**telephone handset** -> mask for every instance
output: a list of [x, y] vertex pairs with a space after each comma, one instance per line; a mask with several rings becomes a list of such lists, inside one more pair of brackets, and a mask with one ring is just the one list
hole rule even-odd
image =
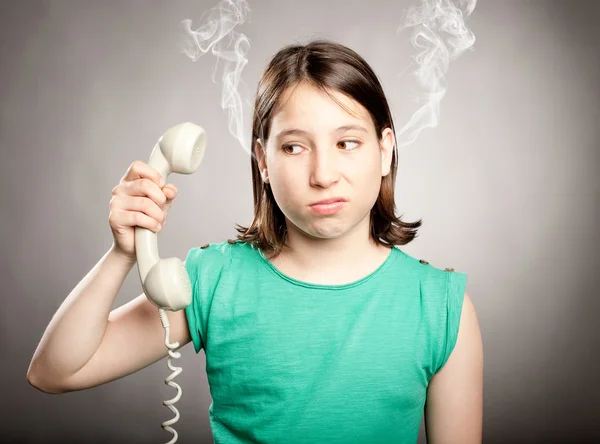
[[[161, 259], [158, 254], [157, 234], [146, 228], [135, 227], [135, 243], [138, 268], [144, 292], [150, 301], [159, 308], [173, 311], [177, 311], [186, 307], [191, 303], [191, 285], [183, 262], [177, 257]], [[151, 154], [148, 165], [159, 171], [166, 183], [168, 175], [173, 172], [180, 174], [191, 174], [195, 172], [203, 158], [206, 146], [206, 133], [200, 126], [187, 122], [169, 128], [160, 138], [156, 144]]]
[[[165, 383], [178, 390], [176, 397], [163, 403], [177, 416], [162, 423], [162, 427], [174, 435], [168, 444], [177, 442], [178, 433], [169, 426], [179, 420], [179, 411], [172, 405], [180, 399], [182, 392], [181, 387], [171, 380], [181, 372], [181, 367], [173, 367], [171, 361], [181, 356], [175, 349], [179, 347], [179, 343], [169, 343], [169, 322], [165, 310], [178, 311], [188, 306], [192, 299], [191, 284], [184, 263], [177, 257], [161, 259], [158, 253], [157, 234], [148, 229], [137, 226], [135, 230], [135, 241], [137, 264], [143, 290], [148, 299], [157, 307], [162, 324], [165, 329], [165, 344], [168, 349], [169, 358], [167, 364], [173, 373], [166, 378]], [[204, 157], [206, 145], [206, 134], [203, 128], [190, 122], [185, 122], [171, 127], [160, 137], [151, 154], [148, 165], [159, 171], [166, 184], [168, 175], [173, 172], [180, 174], [191, 174], [195, 172]]]

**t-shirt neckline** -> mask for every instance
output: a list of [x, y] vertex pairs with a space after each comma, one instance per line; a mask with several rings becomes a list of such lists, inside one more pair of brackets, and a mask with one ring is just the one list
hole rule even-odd
[[262, 250], [253, 246], [253, 249], [258, 252], [261, 262], [273, 273], [277, 276], [295, 285], [312, 289], [337, 290], [344, 290], [361, 285], [375, 278], [386, 270], [393, 262], [397, 257], [399, 252], [396, 247], [392, 247], [390, 252], [387, 257], [379, 266], [379, 267], [369, 274], [355, 281], [343, 284], [332, 285], [328, 284], [322, 284], [312, 283], [296, 279], [282, 272], [278, 269], [267, 259]]

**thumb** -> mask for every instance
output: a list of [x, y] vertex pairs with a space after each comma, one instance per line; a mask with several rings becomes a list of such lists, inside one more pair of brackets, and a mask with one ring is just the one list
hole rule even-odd
[[178, 191], [174, 184], [167, 184], [163, 189], [163, 191], [168, 199], [174, 199], [178, 193]]

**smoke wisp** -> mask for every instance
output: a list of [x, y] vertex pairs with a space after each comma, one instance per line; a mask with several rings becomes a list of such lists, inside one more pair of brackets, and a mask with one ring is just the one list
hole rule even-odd
[[244, 135], [243, 104], [239, 91], [242, 71], [248, 61], [246, 56], [250, 48], [250, 40], [242, 33], [236, 32], [235, 28], [249, 19], [250, 8], [246, 0], [224, 0], [203, 14], [200, 19], [200, 26], [196, 29], [192, 29], [191, 20], [187, 19], [180, 22], [185, 33], [181, 47], [181, 51], [193, 61], [197, 61], [200, 57], [209, 51], [218, 58], [213, 73], [212, 80], [216, 83], [215, 78], [219, 61], [224, 60], [223, 74], [221, 78], [223, 83], [221, 106], [228, 114], [228, 127], [230, 132], [239, 142], [248, 155], [251, 151]]
[[[398, 33], [407, 28], [412, 28], [410, 39], [412, 45], [418, 52], [413, 58], [418, 67], [413, 73], [422, 91], [416, 98], [425, 102], [412, 116], [406, 125], [397, 132], [397, 146], [401, 147], [411, 144], [424, 128], [437, 126], [440, 113], [440, 102], [446, 93], [447, 87], [445, 76], [448, 70], [449, 63], [471, 48], [475, 41], [475, 35], [465, 26], [465, 19], [473, 12], [477, 0], [421, 0], [420, 7], [409, 7], [403, 23], [398, 29]], [[223, 85], [221, 107], [228, 112], [228, 129], [248, 154], [252, 156], [251, 148], [245, 136], [243, 104], [239, 91], [242, 71], [248, 61], [246, 56], [250, 48], [250, 41], [244, 34], [236, 31], [236, 27], [249, 20], [250, 8], [246, 0], [223, 0], [214, 7], [202, 14], [198, 28], [192, 29], [191, 20], [185, 19], [181, 23], [186, 34], [181, 49], [193, 62], [209, 51], [218, 58], [212, 78], [214, 83], [219, 60], [224, 60], [222, 80]]]
[[423, 128], [437, 126], [440, 112], [440, 102], [445, 95], [447, 88], [445, 77], [450, 61], [458, 57], [473, 46], [476, 36], [465, 26], [465, 19], [473, 12], [477, 0], [458, 0], [458, 7], [450, 0], [422, 0], [420, 7], [412, 7], [408, 9], [404, 22], [398, 30], [399, 32], [407, 28], [413, 28], [410, 40], [413, 47], [419, 51], [413, 58], [418, 65], [414, 75], [424, 92], [419, 97], [427, 101], [412, 116], [409, 122], [397, 133], [397, 147], [406, 146], [414, 141]]

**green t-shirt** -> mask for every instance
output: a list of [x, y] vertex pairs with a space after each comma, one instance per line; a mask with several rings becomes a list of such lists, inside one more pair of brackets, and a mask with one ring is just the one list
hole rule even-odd
[[193, 290], [192, 302], [185, 310], [196, 354], [203, 348], [206, 356], [206, 369], [212, 401], [208, 412], [215, 444], [261, 443], [362, 444], [416, 443], [418, 437], [429, 381], [445, 364], [456, 343], [466, 283], [467, 274], [443, 270], [419, 261], [395, 246], [386, 260], [378, 269], [360, 280], [344, 285], [311, 284], [294, 279], [280, 272], [253, 246], [239, 241], [233, 245], [225, 241], [204, 248], [196, 247], [189, 250], [185, 263]]

